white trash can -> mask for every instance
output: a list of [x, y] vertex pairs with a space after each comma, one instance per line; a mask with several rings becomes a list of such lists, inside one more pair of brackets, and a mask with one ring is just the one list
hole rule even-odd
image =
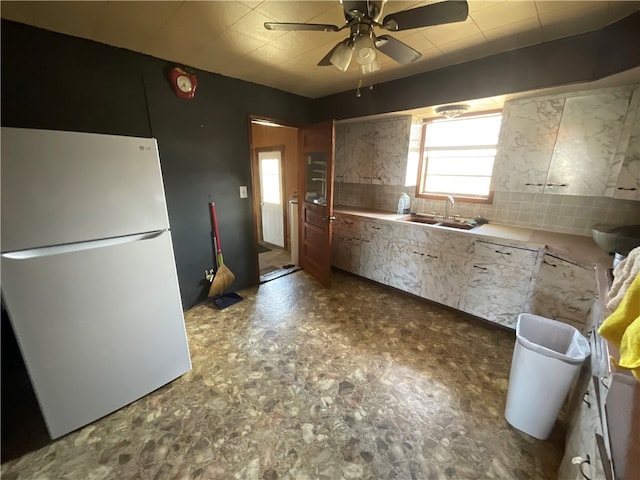
[[588, 341], [579, 331], [570, 325], [543, 317], [530, 314], [520, 314], [516, 325], [516, 340], [510, 373], [505, 415], [506, 420], [515, 428], [541, 440], [547, 439], [555, 423], [556, 419], [573, 381], [578, 373], [584, 360], [591, 354]]

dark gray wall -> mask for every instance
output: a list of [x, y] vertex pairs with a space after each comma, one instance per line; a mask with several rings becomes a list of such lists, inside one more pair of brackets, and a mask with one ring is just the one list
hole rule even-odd
[[392, 112], [526, 91], [552, 86], [597, 80], [607, 76], [640, 66], [640, 11], [629, 16], [601, 30], [511, 51], [397, 80], [375, 85], [373, 90], [363, 89], [361, 98], [356, 98], [355, 89], [314, 100], [315, 121], [350, 118]]
[[129, 51], [46, 31], [2, 20], [2, 126], [82, 131], [137, 136], [154, 136], [158, 140], [179, 279], [184, 307], [188, 308], [206, 299], [208, 285], [204, 280], [204, 269], [213, 266], [208, 205], [209, 200], [216, 201], [225, 262], [237, 277], [232, 289], [238, 289], [257, 283], [257, 273], [253, 211], [250, 199], [239, 199], [238, 185], [251, 186], [248, 114], [252, 113], [293, 123], [309, 123], [311, 100], [288, 93], [206, 72], [196, 71], [199, 86], [194, 100], [183, 100], [174, 95], [166, 78], [172, 63]]

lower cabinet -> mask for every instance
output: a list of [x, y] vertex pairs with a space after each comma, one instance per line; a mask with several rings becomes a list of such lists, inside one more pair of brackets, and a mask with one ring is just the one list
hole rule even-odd
[[391, 242], [390, 234], [392, 229], [389, 224], [370, 221], [364, 221], [364, 231], [361, 242], [360, 263], [360, 269], [359, 274], [366, 278], [370, 279], [383, 284], [388, 284], [388, 277], [391, 263], [389, 249]]
[[388, 250], [382, 253], [389, 256], [390, 260], [387, 271], [387, 284], [391, 286], [415, 295], [420, 295], [422, 286], [422, 275], [425, 256], [424, 247], [417, 244], [417, 243], [405, 240], [395, 239], [389, 246]]
[[543, 258], [536, 276], [532, 282], [526, 305], [526, 312], [569, 323], [578, 329], [583, 331], [595, 296], [595, 275], [594, 271], [550, 254], [546, 253]]
[[422, 285], [420, 295], [421, 297], [455, 308], [459, 308], [461, 294], [464, 290], [467, 282], [468, 260], [467, 256], [439, 251], [426, 251], [424, 257], [422, 275]]
[[511, 328], [515, 327], [518, 315], [523, 312], [531, 279], [537, 259], [538, 251], [483, 241], [476, 241], [475, 251], [468, 274], [466, 288], [459, 305], [460, 309], [471, 314]]
[[588, 375], [588, 369], [585, 365], [574, 391], [576, 397], [572, 403], [573, 408], [568, 431], [565, 452], [558, 474], [558, 480], [583, 480], [587, 478], [591, 480], [604, 480], [604, 468], [597, 444], [596, 435], [602, 436], [601, 418], [599, 411], [598, 400], [595, 394], [595, 385], [592, 377]]
[[332, 266], [421, 297], [434, 301], [510, 328], [514, 328], [519, 314], [525, 312], [563, 321], [583, 330], [594, 299], [595, 281], [594, 271], [548, 253], [543, 254], [537, 249], [475, 238], [468, 234], [398, 222], [379, 220], [338, 213], [333, 227]]
[[334, 233], [332, 243], [332, 265], [343, 270], [356, 274], [360, 274], [361, 239], [360, 236], [343, 236], [340, 234]]
[[332, 265], [343, 270], [356, 274], [360, 274], [360, 263], [362, 236], [364, 226], [364, 222], [360, 219], [356, 217], [345, 215], [336, 215], [336, 220], [333, 227], [332, 246]]

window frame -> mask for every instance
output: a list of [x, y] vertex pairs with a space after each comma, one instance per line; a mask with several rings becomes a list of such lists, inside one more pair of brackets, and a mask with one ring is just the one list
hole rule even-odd
[[[424, 151], [425, 149], [427, 125], [431, 122], [442, 119], [442, 116], [423, 118], [420, 147], [420, 156], [418, 166], [418, 170], [416, 182], [415, 193], [415, 198], [443, 200], [451, 196], [457, 201], [464, 203], [493, 204], [494, 190], [489, 191], [487, 197], [474, 197], [457, 194], [450, 194], [444, 193], [440, 194], [432, 193], [424, 193], [421, 191], [423, 176], [423, 171], [426, 166]], [[477, 112], [472, 112], [463, 114], [455, 118], [476, 117], [503, 113], [503, 109], [496, 109]], [[492, 182], [494, 172], [492, 169], [491, 180]], [[496, 146], [496, 151], [499, 143], [499, 137]]]

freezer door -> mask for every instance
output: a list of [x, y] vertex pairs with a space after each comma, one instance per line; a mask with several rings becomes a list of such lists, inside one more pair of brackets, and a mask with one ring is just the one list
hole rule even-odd
[[10, 128], [3, 127], [1, 134], [2, 173], [1, 180], [1, 203], [2, 251], [5, 252], [161, 230], [169, 228], [164, 191], [156, 141], [149, 139], [87, 133]]
[[147, 394], [190, 370], [191, 365], [169, 231], [121, 238], [111, 242], [103, 241], [2, 254], [2, 286], [8, 312], [51, 438], [56, 438], [91, 422]]

